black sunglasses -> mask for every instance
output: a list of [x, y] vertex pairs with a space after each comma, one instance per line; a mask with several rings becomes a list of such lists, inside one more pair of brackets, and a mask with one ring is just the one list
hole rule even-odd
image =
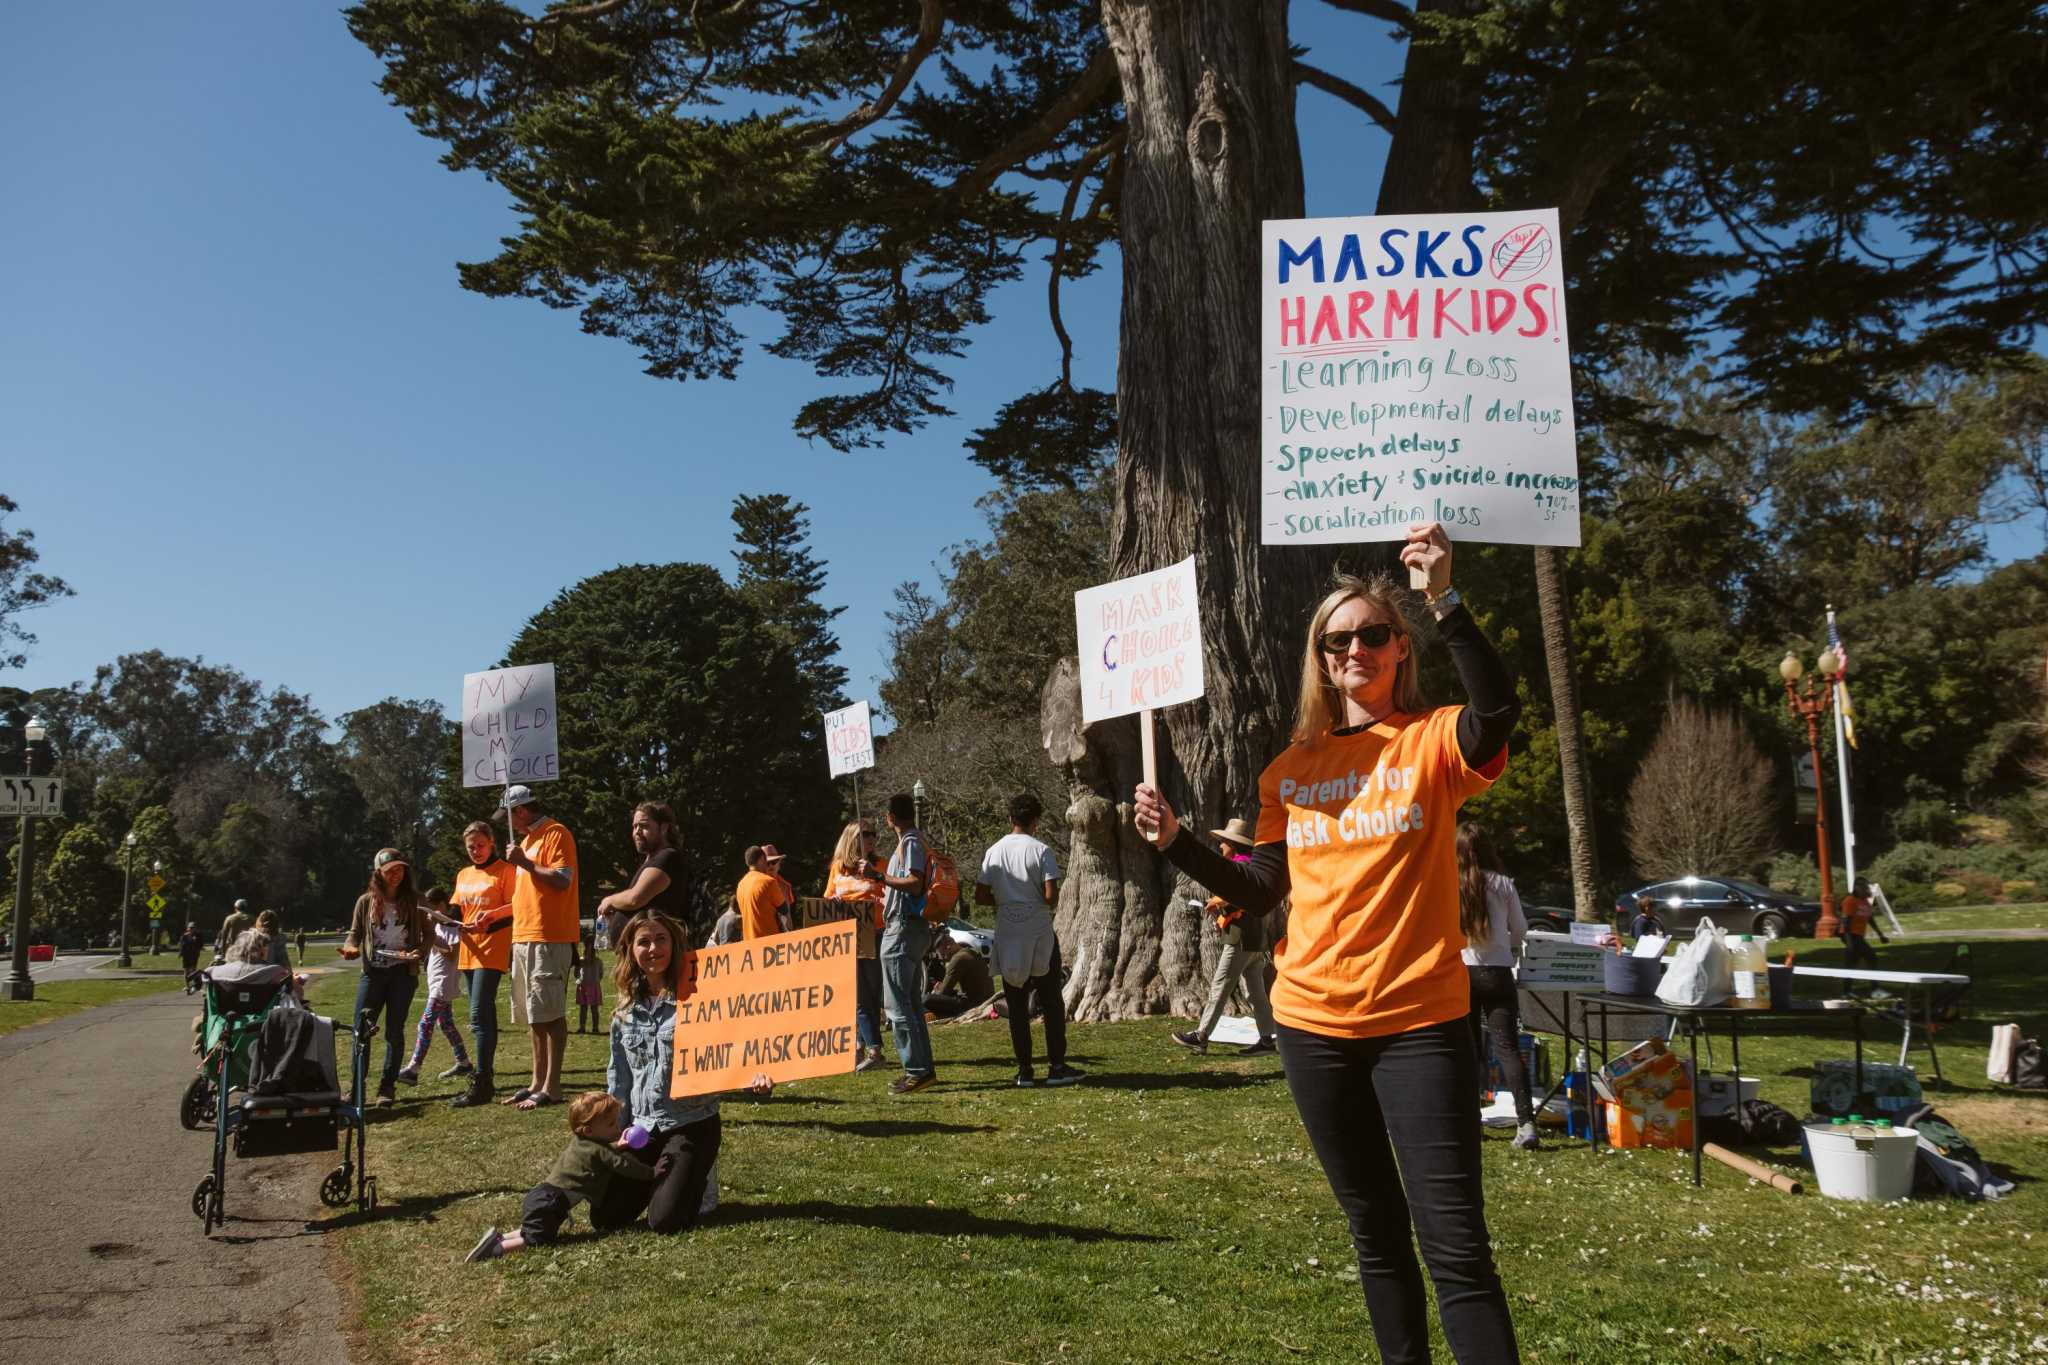
[[1369, 649], [1377, 649], [1385, 646], [1393, 636], [1395, 630], [1390, 624], [1376, 623], [1354, 630], [1343, 630], [1327, 632], [1318, 637], [1317, 643], [1322, 651], [1329, 654], [1343, 654], [1350, 650], [1354, 640], [1361, 640]]

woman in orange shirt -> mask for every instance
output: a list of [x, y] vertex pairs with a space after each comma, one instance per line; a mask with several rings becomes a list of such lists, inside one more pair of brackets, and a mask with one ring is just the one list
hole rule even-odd
[[[872, 875], [875, 870], [876, 834], [864, 821], [849, 822], [844, 828], [833, 853], [830, 876], [823, 895], [829, 900], [869, 902], [871, 909], [868, 940], [871, 945], [881, 926], [884, 885]], [[855, 1071], [867, 1071], [880, 1066], [883, 1060], [880, 1029], [882, 978], [879, 959], [871, 946], [867, 956], [857, 957], [857, 997], [856, 1028], [859, 1053]]]
[[1342, 577], [1314, 614], [1306, 645], [1293, 743], [1262, 773], [1255, 849], [1249, 863], [1234, 864], [1184, 833], [1160, 792], [1141, 784], [1134, 800], [1138, 826], [1178, 868], [1231, 903], [1259, 914], [1292, 897], [1270, 998], [1289, 1089], [1349, 1225], [1380, 1356], [1392, 1364], [1429, 1361], [1427, 1302], [1410, 1230], [1433, 1279], [1446, 1338], [1458, 1361], [1494, 1364], [1519, 1360], [1505, 1295], [1491, 1256], [1482, 1200], [1477, 1066], [1466, 1023], [1470, 989], [1462, 955], [1455, 842], [1458, 807], [1498, 778], [1519, 707], [1510, 675], [1450, 586], [1451, 548], [1439, 525], [1412, 527], [1400, 560], [1429, 574], [1428, 602], [1470, 701], [1465, 707], [1426, 707], [1395, 580]]

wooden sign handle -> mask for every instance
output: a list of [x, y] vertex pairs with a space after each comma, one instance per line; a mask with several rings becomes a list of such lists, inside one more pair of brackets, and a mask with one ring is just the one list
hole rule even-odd
[[1155, 734], [1153, 709], [1147, 708], [1139, 711], [1143, 781], [1156, 790], [1158, 786]]

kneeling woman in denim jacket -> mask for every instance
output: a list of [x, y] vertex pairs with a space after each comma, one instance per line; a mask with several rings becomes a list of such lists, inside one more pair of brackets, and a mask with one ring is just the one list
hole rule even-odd
[[[661, 1234], [686, 1231], [698, 1222], [721, 1143], [719, 1101], [716, 1096], [670, 1097], [684, 931], [675, 920], [650, 908], [628, 919], [616, 943], [616, 1005], [610, 1028], [611, 1051], [606, 1089], [624, 1105], [632, 1123], [650, 1131], [653, 1139], [631, 1154], [656, 1166], [653, 1184], [616, 1181], [602, 1206], [590, 1209], [592, 1226], [609, 1229], [632, 1222], [644, 1209], [650, 1229]], [[772, 1092], [772, 1080], [760, 1073], [745, 1093], [764, 1096]]]

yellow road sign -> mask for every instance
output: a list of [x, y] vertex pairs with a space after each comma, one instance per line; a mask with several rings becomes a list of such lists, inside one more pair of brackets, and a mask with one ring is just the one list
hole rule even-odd
[[154, 894], [147, 900], [146, 904], [153, 913], [160, 913], [167, 904], [163, 897]]
[[160, 892], [167, 883], [160, 875], [153, 874], [145, 883], [151, 892]]

